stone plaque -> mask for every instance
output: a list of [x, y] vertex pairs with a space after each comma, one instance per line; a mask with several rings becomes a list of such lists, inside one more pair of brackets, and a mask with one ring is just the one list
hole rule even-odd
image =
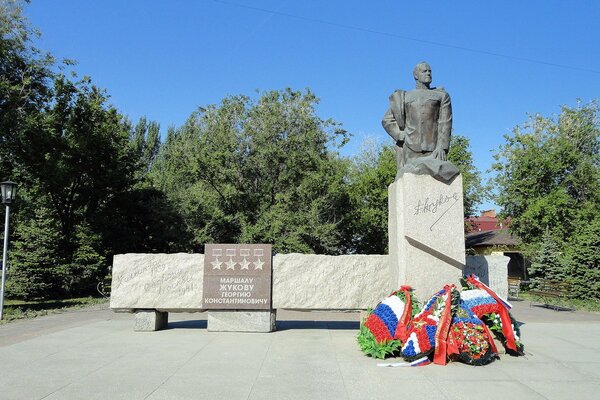
[[270, 310], [272, 306], [272, 250], [270, 244], [206, 244], [204, 262], [203, 301], [203, 309], [239, 309]]

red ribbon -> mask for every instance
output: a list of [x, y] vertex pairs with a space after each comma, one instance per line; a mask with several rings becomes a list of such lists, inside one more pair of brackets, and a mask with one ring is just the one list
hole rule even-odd
[[408, 329], [407, 329], [412, 317], [412, 300], [410, 295], [411, 287], [404, 285], [399, 289], [405, 294], [405, 303], [403, 312], [401, 318], [399, 319], [396, 332], [395, 337], [405, 343], [408, 337]]
[[[435, 349], [433, 363], [440, 365], [446, 365], [447, 361], [448, 343], [447, 344], [449, 329], [450, 331], [452, 313], [451, 312], [452, 290], [456, 286], [452, 284], [453, 285], [445, 285], [444, 289], [446, 294], [448, 295], [445, 303], [445, 307], [442, 315], [438, 323], [435, 336]], [[450, 347], [452, 350], [452, 345]]]
[[450, 331], [450, 332], [448, 336], [447, 347], [447, 355], [448, 357], [456, 354], [459, 354], [459, 350], [457, 342], [457, 339], [454, 332], [452, 332], [452, 328], [451, 326]]
[[477, 279], [474, 274], [467, 278], [467, 282], [478, 288], [483, 290], [487, 292], [501, 307], [499, 307], [499, 312], [502, 324], [502, 332], [506, 340], [506, 347], [516, 352], [517, 348], [514, 336], [511, 319], [508, 310], [501, 299], [489, 288]]

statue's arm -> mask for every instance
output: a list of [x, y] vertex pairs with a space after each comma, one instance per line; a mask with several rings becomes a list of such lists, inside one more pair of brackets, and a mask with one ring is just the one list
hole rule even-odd
[[405, 92], [402, 90], [396, 90], [390, 97], [390, 106], [383, 118], [382, 124], [387, 133], [393, 138], [398, 146], [402, 146], [404, 142], [405, 115], [404, 110], [404, 100]]
[[388, 109], [384, 115], [382, 121], [382, 126], [386, 131], [394, 140], [399, 146], [403, 143], [397, 143], [399, 142], [403, 142], [404, 138], [403, 133], [400, 129], [392, 113], [391, 109]]
[[452, 112], [451, 101], [450, 97], [447, 92], [444, 91], [442, 96], [439, 116], [438, 123], [438, 139], [437, 148], [442, 149], [447, 153], [449, 149], [449, 146], [452, 128]]

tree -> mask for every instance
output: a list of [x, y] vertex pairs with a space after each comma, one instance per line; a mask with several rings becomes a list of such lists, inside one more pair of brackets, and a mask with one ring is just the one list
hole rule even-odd
[[591, 221], [598, 207], [600, 196], [599, 138], [598, 107], [595, 102], [576, 108], [563, 107], [561, 114], [556, 121], [538, 115], [531, 117], [524, 127], [516, 127], [511, 135], [505, 136], [506, 144], [500, 147], [495, 155], [496, 162], [493, 167], [497, 174], [494, 182], [497, 188], [496, 201], [502, 208], [502, 215], [512, 217], [511, 227], [513, 231], [527, 243], [539, 242], [547, 228], [563, 242], [574, 233], [574, 227], [580, 219]]
[[190, 234], [185, 228], [185, 221], [178, 211], [175, 204], [160, 190], [150, 187], [136, 187], [128, 191], [114, 196], [107, 205], [106, 212], [96, 219], [95, 224], [98, 231], [102, 233], [102, 238], [107, 254], [140, 253], [167, 253], [188, 251], [192, 248]]
[[51, 82], [53, 75], [51, 69], [54, 64], [54, 58], [48, 53], [44, 53], [31, 44], [33, 38], [40, 34], [30, 27], [22, 14], [22, 1], [0, 0], [0, 167], [5, 175], [11, 176], [15, 167], [14, 151], [20, 144], [20, 134], [26, 125], [30, 124], [33, 117], [38, 114], [48, 100], [51, 94]]
[[17, 250], [11, 268], [9, 283], [15, 296], [26, 297], [70, 296], [93, 291], [96, 282], [107, 272], [109, 258], [116, 251], [164, 251], [181, 249], [180, 242], [190, 242], [176, 231], [180, 219], [167, 202], [163, 193], [152, 187], [146, 177], [154, 162], [160, 145], [159, 125], [142, 118], [135, 127], [108, 103], [108, 95], [86, 77], [77, 81], [52, 70], [55, 66], [52, 56], [35, 48], [31, 42], [38, 34], [22, 16], [20, 1], [0, 0], [0, 167], [4, 175], [19, 182], [19, 201], [13, 209], [14, 242]]
[[387, 254], [388, 236], [388, 185], [394, 181], [396, 173], [396, 157], [392, 146], [379, 146], [367, 144], [353, 160], [349, 176], [348, 190], [350, 202], [350, 210], [344, 224], [347, 247], [349, 252], [364, 254]]
[[[396, 158], [393, 147], [389, 145], [379, 146], [367, 145], [358, 156], [353, 159], [349, 175], [348, 190], [350, 202], [350, 210], [344, 225], [345, 234], [348, 252], [375, 254], [383, 254], [387, 252], [388, 236], [388, 187], [394, 180], [397, 170]], [[458, 167], [463, 177], [464, 211], [465, 217], [472, 215], [484, 196], [480, 178], [480, 173], [474, 165], [468, 138], [454, 134], [448, 159]]]
[[[86, 78], [78, 82], [71, 82], [61, 75], [55, 79], [52, 102], [36, 117], [36, 123], [21, 133], [20, 145], [13, 151], [20, 167], [22, 183], [36, 193], [36, 197], [47, 202], [46, 206], [51, 208], [58, 220], [63, 236], [73, 243], [77, 226], [83, 223], [92, 223], [110, 210], [106, 207], [111, 198], [130, 189], [134, 182], [134, 175], [139, 166], [134, 150], [129, 141], [129, 132], [122, 118], [114, 108], [106, 104], [106, 95]], [[64, 248], [65, 253], [72, 254], [74, 248]]]
[[34, 218], [28, 220], [18, 225], [15, 231], [16, 240], [13, 240], [9, 263], [10, 268], [6, 288], [8, 297], [30, 300], [36, 298], [46, 298], [58, 293], [61, 279], [57, 276], [57, 267], [64, 263], [58, 250], [61, 239], [59, 227], [50, 210], [42, 207], [35, 210]]
[[571, 281], [578, 283], [573, 286], [573, 295], [578, 298], [587, 299], [593, 298], [600, 299], [600, 218], [593, 218], [590, 224], [584, 220], [575, 229], [577, 233], [570, 238], [564, 247], [564, 256], [560, 258], [565, 268], [565, 273]]
[[530, 269], [529, 274], [533, 281], [537, 281], [543, 279], [547, 279], [555, 281], [564, 280], [566, 277], [566, 271], [561, 262], [561, 247], [559, 242], [552, 235], [548, 228], [541, 239], [539, 248], [534, 255]]
[[107, 263], [102, 246], [102, 238], [100, 234], [93, 231], [88, 222], [83, 222], [76, 227], [74, 238], [74, 250], [68, 261], [62, 264], [56, 268], [60, 278], [61, 292], [60, 294], [64, 296], [74, 296], [88, 294], [94, 291], [96, 285], [106, 274], [106, 267]]
[[338, 228], [343, 212], [345, 164], [327, 147], [344, 141], [347, 135], [334, 121], [321, 119], [314, 114], [318, 100], [310, 91], [300, 92], [287, 90], [263, 92], [258, 100], [243, 96], [226, 97], [219, 105], [211, 105], [193, 114], [181, 128], [170, 130], [150, 173], [156, 187], [168, 194], [169, 198], [178, 208], [194, 238], [194, 246], [198, 249], [206, 242], [269, 242], [274, 244], [275, 251], [296, 251], [334, 254], [340, 251], [340, 237]]
[[152, 165], [156, 158], [160, 147], [160, 126], [157, 122], [153, 121], [148, 122], [146, 117], [141, 117], [135, 127], [131, 129], [130, 140], [131, 140], [138, 158], [142, 165], [139, 172], [144, 178], [151, 169]]
[[467, 137], [459, 135], [453, 135], [450, 149], [448, 155], [448, 160], [452, 162], [459, 170], [462, 176], [463, 182], [464, 216], [467, 217], [473, 216], [477, 211], [477, 207], [482, 201], [486, 197], [486, 193], [481, 183], [480, 171], [475, 167], [473, 157], [470, 148], [470, 141]]
[[585, 291], [592, 291], [593, 282], [587, 280], [596, 274], [598, 261], [597, 252], [582, 252], [588, 256], [579, 257], [573, 253], [572, 248], [581, 248], [581, 243], [594, 243], [589, 229], [597, 229], [600, 213], [600, 142], [599, 109], [596, 101], [573, 108], [564, 106], [556, 119], [535, 115], [522, 127], [516, 127], [512, 134], [505, 137], [506, 143], [498, 149], [493, 168], [496, 172], [494, 182], [497, 190], [496, 201], [502, 208], [502, 216], [511, 217], [511, 229], [523, 240], [527, 254], [534, 257], [546, 248], [546, 236], [550, 235], [558, 244], [560, 251], [561, 276], [567, 276]]
[[[71, 296], [93, 292], [95, 285], [108, 271], [108, 258], [115, 252], [148, 251], [162, 251], [181, 248], [173, 245], [177, 219], [169, 206], [164, 204], [164, 194], [136, 183], [142, 182], [154, 160], [158, 145], [158, 125], [142, 120], [135, 129], [108, 103], [104, 92], [92, 84], [89, 77], [75, 83], [60, 75], [55, 78], [51, 101], [35, 117], [36, 122], [20, 132], [20, 145], [13, 150], [22, 188], [19, 192], [27, 194], [20, 205], [23, 211], [20, 216], [24, 223], [31, 224], [32, 210], [42, 208], [48, 211], [44, 214], [59, 228], [60, 238], [51, 242], [42, 242], [38, 250], [56, 254], [55, 262], [44, 269], [51, 272], [55, 283], [51, 289], [40, 292], [38, 296]], [[34, 271], [26, 265], [27, 257], [15, 258], [15, 270]], [[16, 241], [26, 240], [32, 233], [24, 232], [22, 238], [17, 231]]]

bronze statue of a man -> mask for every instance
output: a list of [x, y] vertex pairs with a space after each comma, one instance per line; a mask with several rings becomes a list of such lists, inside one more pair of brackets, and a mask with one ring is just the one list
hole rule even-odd
[[389, 135], [395, 140], [398, 166], [398, 178], [405, 172], [420, 174], [428, 174], [441, 181], [450, 182], [459, 172], [456, 167], [446, 160], [449, 148], [452, 126], [452, 112], [450, 96], [443, 88], [431, 88], [431, 69], [428, 63], [422, 61], [414, 68], [413, 75], [416, 82], [416, 88], [411, 91], [396, 90], [390, 97], [390, 106], [383, 118], [382, 125]]

